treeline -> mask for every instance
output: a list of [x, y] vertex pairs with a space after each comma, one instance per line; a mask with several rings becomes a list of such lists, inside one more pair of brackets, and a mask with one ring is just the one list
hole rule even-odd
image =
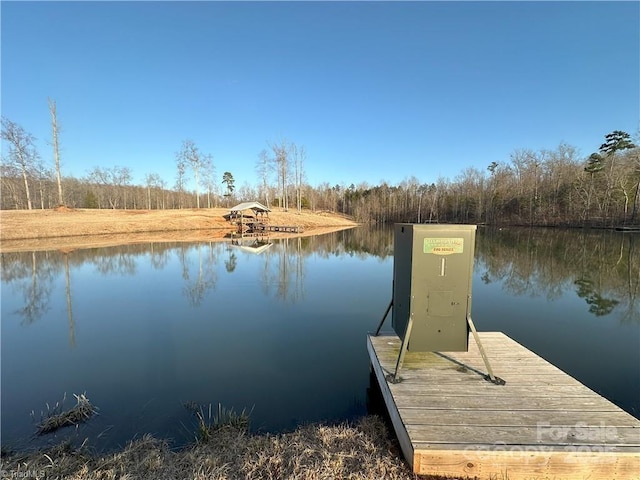
[[352, 185], [340, 193], [337, 209], [353, 216], [360, 221], [392, 222], [405, 221], [413, 222], [470, 223], [561, 226], [574, 225], [606, 226], [635, 223], [640, 220], [640, 149], [630, 142], [629, 135], [623, 132], [614, 132], [608, 135], [599, 152], [586, 159], [579, 157], [574, 147], [562, 143], [556, 150], [516, 150], [507, 162], [493, 162], [484, 170], [469, 167], [452, 181], [442, 179], [430, 184], [421, 184], [414, 176], [395, 186], [384, 184], [373, 187]]
[[[587, 158], [581, 157], [573, 146], [562, 144], [553, 150], [516, 150], [507, 161], [490, 163], [485, 169], [468, 168], [452, 180], [443, 178], [431, 183], [421, 183], [414, 175], [394, 186], [384, 182], [374, 187], [365, 183], [332, 185], [327, 183], [311, 186], [305, 180], [306, 149], [286, 140], [268, 145], [271, 151], [263, 150], [256, 161], [256, 186], [245, 183], [237, 189], [231, 172], [224, 172], [221, 183], [216, 177], [211, 155], [203, 154], [192, 141], [186, 140], [176, 158], [177, 177], [174, 185], [154, 173], [146, 173], [144, 185], [132, 184], [133, 172], [127, 167], [94, 168], [83, 178], [64, 176], [40, 162], [31, 136], [15, 124], [3, 118], [2, 137], [6, 144], [1, 166], [0, 209], [52, 208], [62, 204], [72, 208], [125, 209], [168, 209], [230, 206], [241, 201], [257, 200], [274, 207], [333, 211], [353, 216], [359, 222], [480, 223], [495, 225], [606, 226], [640, 223], [640, 150], [625, 132], [615, 131], [608, 135], [598, 151]], [[191, 191], [186, 188], [189, 170], [193, 173], [195, 189]]]
[[207, 208], [231, 205], [239, 200], [264, 199], [265, 204], [288, 209], [291, 205], [300, 211], [303, 207], [303, 191], [305, 187], [305, 174], [306, 148], [284, 139], [268, 143], [270, 152], [265, 149], [259, 153], [255, 166], [258, 181], [255, 189], [245, 182], [237, 191], [232, 172], [226, 171], [218, 179], [212, 155], [204, 152], [190, 139], [184, 140], [175, 158], [176, 176], [173, 185], [156, 173], [151, 172], [144, 174], [144, 185], [133, 185], [133, 171], [127, 166], [116, 166], [105, 168], [95, 165], [84, 178], [65, 177], [61, 174], [57, 120], [55, 101], [49, 100], [52, 122], [54, 165], [48, 165], [42, 159], [35, 145], [35, 138], [21, 126], [2, 116], [2, 155], [0, 165], [0, 209], [47, 209], [59, 206], [77, 208], [144, 209]]

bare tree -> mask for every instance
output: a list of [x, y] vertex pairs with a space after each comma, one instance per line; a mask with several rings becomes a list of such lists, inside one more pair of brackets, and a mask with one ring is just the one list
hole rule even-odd
[[217, 195], [217, 184], [215, 180], [215, 167], [213, 163], [213, 157], [209, 154], [204, 156], [201, 167], [202, 175], [202, 184], [205, 188], [207, 193], [207, 208], [212, 208], [212, 194], [215, 198]]
[[161, 195], [161, 202], [158, 207], [164, 210], [166, 208], [165, 199], [165, 195], [167, 188], [167, 183], [164, 179], [160, 178], [158, 180], [158, 187], [160, 191]]
[[113, 203], [114, 201], [110, 186], [110, 182], [108, 174], [106, 170], [96, 166], [90, 171], [89, 171], [85, 180], [87, 184], [92, 184], [96, 187], [97, 207], [102, 209], [104, 204], [103, 200], [106, 195], [109, 205], [113, 207]]
[[199, 190], [200, 180], [199, 178], [200, 172], [204, 165], [206, 156], [202, 154], [198, 148], [192, 140], [186, 140], [182, 142], [182, 147], [178, 155], [179, 159], [184, 165], [188, 165], [194, 173], [195, 186], [196, 204], [197, 208], [200, 208]]
[[151, 194], [152, 188], [156, 187], [157, 183], [156, 180], [157, 174], [153, 173], [150, 173], [145, 175], [145, 182], [147, 189], [147, 209], [151, 211]]
[[636, 179], [632, 213], [631, 218], [631, 222], [634, 223], [635, 222], [639, 204], [640, 204], [640, 149], [636, 148], [633, 154], [633, 171]]
[[123, 207], [126, 211], [127, 207], [127, 190], [131, 183], [132, 173], [129, 167], [121, 167], [115, 166], [112, 171], [112, 175], [113, 181], [116, 186], [118, 191], [122, 192], [123, 200]]
[[276, 167], [278, 176], [279, 206], [285, 210], [288, 210], [288, 197], [287, 193], [288, 183], [288, 178], [290, 167], [289, 162], [290, 150], [290, 146], [287, 140], [283, 139], [278, 143], [269, 144], [274, 154], [274, 160]]
[[21, 191], [19, 178], [20, 174], [14, 165], [5, 165], [4, 162], [0, 167], [0, 193], [2, 200], [2, 208], [5, 209], [11, 205], [16, 209], [20, 209], [22, 201], [21, 196]]
[[245, 181], [237, 190], [236, 197], [238, 201], [250, 201], [258, 197], [255, 190], [249, 183]]
[[49, 209], [51, 206], [51, 200], [49, 192], [49, 188], [52, 182], [53, 173], [43, 162], [39, 160], [35, 162], [32, 175], [37, 185], [37, 192], [39, 195], [40, 208], [45, 210], [45, 200]]
[[294, 162], [294, 180], [296, 192], [296, 202], [297, 210], [301, 212], [302, 206], [302, 186], [305, 178], [304, 165], [306, 158], [306, 150], [304, 146], [298, 147], [294, 142], [291, 146], [291, 150]]
[[59, 135], [59, 128], [57, 123], [56, 106], [55, 100], [48, 98], [48, 102], [52, 120], [52, 133], [53, 149], [57, 184], [58, 190], [58, 205], [64, 205], [63, 191], [62, 186], [61, 175], [58, 133]]
[[178, 154], [176, 159], [177, 169], [177, 174], [176, 179], [175, 188], [177, 192], [178, 200], [178, 208], [183, 208], [183, 200], [185, 188], [186, 178], [186, 164], [183, 158]]
[[109, 206], [113, 209], [119, 208], [120, 202], [120, 197], [122, 197], [122, 206], [125, 210], [127, 206], [127, 191], [132, 177], [131, 170], [127, 167], [114, 166], [110, 168], [105, 168], [95, 167], [88, 173], [88, 181], [99, 187], [99, 193], [106, 195]]
[[8, 154], [6, 160], [3, 156], [3, 162], [8, 161], [5, 165], [14, 166], [19, 170], [24, 182], [25, 193], [27, 201], [27, 206], [30, 211], [32, 206], [31, 194], [29, 188], [29, 178], [32, 174], [39, 156], [34, 144], [35, 138], [24, 130], [21, 126], [3, 117], [1, 121], [2, 127], [1, 134], [1, 138], [8, 143]]
[[258, 156], [258, 160], [256, 163], [256, 169], [259, 179], [261, 189], [265, 199], [265, 205], [270, 207], [269, 198], [269, 181], [270, 175], [273, 169], [272, 166], [272, 161], [269, 157], [266, 149], [263, 149]]

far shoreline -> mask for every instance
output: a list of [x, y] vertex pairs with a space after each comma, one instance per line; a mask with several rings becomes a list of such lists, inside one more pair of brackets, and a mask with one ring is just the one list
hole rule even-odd
[[[73, 250], [145, 243], [174, 242], [217, 242], [230, 240], [228, 235], [235, 231], [235, 227], [224, 219], [223, 215], [229, 211], [223, 208], [170, 210], [97, 210], [64, 208], [49, 210], [0, 210], [0, 253], [32, 251], [60, 250], [64, 252]], [[356, 227], [360, 225], [347, 217], [332, 212], [313, 212], [306, 210], [285, 212], [274, 211], [270, 214], [271, 224], [302, 226], [304, 231], [296, 234], [273, 232], [266, 236], [271, 239], [307, 237]]]
[[[211, 230], [164, 231], [158, 232], [154, 231], [129, 234], [100, 234], [8, 240], [0, 242], [0, 253], [9, 253], [56, 250], [67, 253], [75, 250], [116, 247], [116, 246], [156, 243], [202, 243], [231, 241], [231, 238], [226, 236], [229, 232], [225, 230], [215, 229]], [[300, 233], [274, 233], [265, 235], [269, 240], [290, 239], [326, 234], [358, 227], [359, 225], [336, 227], [319, 227], [307, 229]]]

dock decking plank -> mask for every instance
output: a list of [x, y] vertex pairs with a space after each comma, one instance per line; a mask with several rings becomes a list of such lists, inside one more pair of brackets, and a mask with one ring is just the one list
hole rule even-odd
[[601, 397], [587, 396], [572, 396], [569, 401], [565, 398], [552, 398], [538, 394], [527, 396], [508, 394], [501, 397], [488, 406], [481, 402], [471, 402], [477, 395], [468, 393], [455, 395], [451, 394], [422, 394], [401, 397], [396, 399], [396, 403], [399, 408], [438, 409], [447, 408], [461, 410], [468, 409], [478, 411], [493, 410], [500, 407], [502, 403], [510, 407], [512, 411], [545, 410], [561, 411], [598, 412], [619, 411], [618, 407]]
[[[600, 411], [593, 412], [546, 410], [506, 410], [502, 409], [486, 410], [468, 409], [464, 410], [451, 408], [447, 409], [438, 409], [406, 408], [402, 410], [402, 419], [406, 424], [415, 425], [461, 425], [465, 426], [540, 427], [541, 434], [545, 429], [540, 422], [541, 412], [547, 412], [545, 421], [554, 426], [573, 427], [584, 424], [584, 428], [578, 426], [572, 433], [579, 438], [590, 437], [607, 436], [606, 427], [626, 428], [629, 419], [615, 411], [604, 412]], [[638, 440], [640, 445], [640, 440], [637, 429], [634, 436], [630, 440]], [[607, 426], [597, 429], [587, 427], [602, 424]]]
[[[557, 425], [552, 424], [548, 427], [529, 426], [473, 425], [436, 425], [410, 424], [404, 423], [412, 441], [431, 444], [466, 443], [476, 444], [481, 443], [496, 445], [562, 446], [569, 445], [608, 447], [622, 448], [627, 447], [640, 447], [638, 439], [638, 429], [631, 427], [605, 427], [600, 430], [598, 426], [593, 425], [593, 439], [588, 433], [584, 439], [575, 426]], [[585, 431], [589, 428], [585, 421]]]

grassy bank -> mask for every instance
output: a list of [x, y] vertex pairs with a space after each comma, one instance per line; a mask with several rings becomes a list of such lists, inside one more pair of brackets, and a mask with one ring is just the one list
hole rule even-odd
[[[236, 228], [223, 218], [229, 211], [224, 208], [167, 210], [114, 210], [70, 209], [65, 207], [49, 210], [0, 210], [0, 247], [3, 252], [12, 251], [87, 248], [136, 243], [170, 241], [209, 241], [220, 240]], [[358, 225], [351, 219], [337, 213], [302, 211], [274, 211], [269, 214], [271, 224], [298, 226], [305, 228], [305, 235], [324, 233], [330, 230], [348, 228]], [[277, 238], [277, 234], [271, 234], [269, 238]]]
[[416, 478], [404, 461], [396, 445], [391, 441], [384, 422], [377, 416], [367, 416], [355, 423], [332, 426], [313, 424], [300, 427], [293, 432], [278, 434], [251, 434], [241, 423], [210, 427], [206, 435], [199, 434], [194, 444], [179, 451], [172, 451], [167, 442], [148, 436], [132, 442], [120, 451], [102, 455], [92, 454], [87, 448], [75, 449], [66, 443], [47, 450], [27, 453], [4, 453], [2, 460], [3, 477], [12, 478], [55, 478], [91, 480], [106, 479], [192, 479], [196, 480], [233, 479], [372, 479], [407, 480]]

